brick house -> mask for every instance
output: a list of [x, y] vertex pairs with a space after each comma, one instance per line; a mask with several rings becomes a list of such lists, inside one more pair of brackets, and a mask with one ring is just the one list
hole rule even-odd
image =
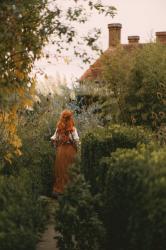
[[[140, 38], [139, 36], [128, 36], [128, 44], [121, 44], [121, 33], [122, 25], [119, 23], [111, 23], [113, 24], [108, 24], [109, 36], [109, 45], [108, 49], [104, 52], [104, 56], [106, 54], [111, 55], [111, 51], [112, 53], [115, 49], [116, 51], [117, 46], [120, 45], [125, 49], [130, 51], [132, 49], [139, 46], [140, 47], [144, 46], [145, 44], [146, 43], [141, 43], [139, 42]], [[101, 68], [101, 60], [102, 54], [90, 67], [89, 69], [85, 71], [85, 72], [80, 78], [80, 83], [82, 83], [87, 80], [95, 80], [100, 76]], [[164, 32], [156, 32], [156, 42], [158, 42], [166, 45], [166, 31], [162, 31]]]

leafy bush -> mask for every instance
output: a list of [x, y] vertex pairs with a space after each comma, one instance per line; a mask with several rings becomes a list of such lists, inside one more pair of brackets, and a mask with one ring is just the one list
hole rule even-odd
[[12, 163], [1, 161], [0, 164], [0, 221], [0, 250], [25, 250], [34, 249], [38, 239], [38, 231], [41, 231], [47, 223], [46, 216], [47, 218], [47, 209], [40, 199], [41, 195], [50, 195], [52, 189], [54, 161], [55, 150], [51, 147], [50, 136], [54, 133], [56, 121], [61, 109], [62, 109], [60, 100], [49, 97], [40, 96], [40, 101], [34, 104], [33, 110], [27, 110], [18, 114], [19, 118], [18, 122], [19, 136], [22, 141], [22, 154], [19, 158], [15, 158]]
[[47, 207], [45, 203], [37, 197], [37, 192], [34, 192], [32, 180], [27, 171], [22, 171], [19, 177], [13, 176], [8, 177], [6, 176], [0, 176], [0, 232], [0, 250], [24, 250], [35, 249], [36, 244], [40, 233], [44, 228], [45, 224], [47, 220]]
[[[115, 123], [116, 122], [126, 122], [127, 118], [128, 118], [128, 114], [124, 112], [125, 104], [125, 96], [128, 91], [128, 86], [130, 83], [130, 73], [133, 69], [135, 60], [135, 56], [138, 50], [137, 47], [134, 47], [134, 50], [132, 49], [129, 50], [124, 48], [123, 46], [118, 46], [115, 50], [110, 53], [105, 53], [101, 60], [102, 64], [101, 70], [102, 70], [100, 86], [100, 92], [103, 90], [105, 93], [105, 97], [106, 97], [104, 102], [102, 108], [103, 113], [106, 115], [110, 112]], [[102, 84], [102, 83], [104, 79], [104, 84]]]
[[145, 146], [141, 146], [137, 149], [120, 149], [113, 153], [111, 157], [103, 160], [102, 165], [106, 165], [109, 170], [107, 174], [108, 175], [105, 189], [103, 209], [104, 210], [103, 217], [107, 237], [106, 244], [106, 249], [119, 250], [121, 249], [126, 250], [132, 249], [137, 250], [153, 250], [157, 249], [162, 250], [166, 249], [166, 240], [165, 236], [166, 228], [166, 173], [165, 164], [166, 158], [165, 149], [160, 149], [146, 148]]
[[147, 143], [151, 140], [151, 136], [149, 132], [142, 129], [138, 127], [129, 127], [117, 125], [112, 125], [106, 129], [98, 128], [95, 132], [87, 133], [82, 141], [82, 169], [85, 176], [86, 181], [88, 181], [91, 186], [92, 192], [97, 192], [102, 189], [103, 183], [105, 179], [106, 173], [105, 169], [99, 166], [99, 162], [102, 157], [111, 155], [112, 152], [116, 151], [117, 148], [132, 148], [136, 147], [138, 143]]
[[105, 233], [102, 222], [99, 220], [97, 211], [96, 210], [100, 208], [99, 199], [96, 197], [92, 196], [82, 174], [81, 174], [78, 166], [72, 170], [71, 176], [72, 182], [70, 183], [63, 196], [59, 201], [59, 206], [57, 209], [55, 219], [56, 217], [55, 225], [56, 231], [59, 232], [58, 241], [58, 245], [60, 250], [86, 250], [84, 249], [93, 250], [98, 250], [102, 249], [104, 242]]
[[145, 124], [150, 126], [155, 129], [156, 129], [166, 122], [166, 60], [166, 47], [161, 45], [152, 44], [145, 47], [137, 53], [135, 62], [134, 67], [130, 75], [130, 84], [125, 99], [125, 106], [126, 110], [134, 119], [136, 124]]
[[[54, 173], [54, 167], [55, 151], [50, 142], [50, 138], [55, 131], [55, 127], [60, 114], [64, 108], [69, 108], [74, 109], [70, 102], [70, 90], [65, 87], [61, 89], [61, 94], [48, 95], [48, 96], [39, 95], [39, 101], [34, 104], [33, 110], [27, 110], [19, 115], [19, 122], [18, 126], [19, 130], [19, 136], [22, 142], [22, 155], [18, 158], [14, 160], [11, 165], [7, 163], [4, 166], [3, 171], [8, 174], [13, 173], [13, 171], [19, 172], [20, 169], [24, 168], [29, 169], [30, 172], [33, 172], [33, 179], [37, 182], [35, 184], [40, 183], [41, 194], [46, 195], [50, 195], [52, 190], [52, 186]], [[91, 111], [84, 112], [80, 114], [75, 114], [75, 119], [79, 134], [81, 136], [87, 128], [92, 121], [92, 118], [88, 124], [86, 124], [86, 120], [88, 120], [91, 115]], [[95, 123], [97, 118], [93, 122], [93, 126]]]
[[[10, 165], [6, 162], [3, 168], [3, 173], [13, 174], [15, 173], [19, 174], [19, 171], [24, 168], [33, 173], [32, 177], [34, 181], [34, 185], [38, 186], [40, 189], [40, 194], [46, 195], [50, 195], [52, 188], [53, 177], [54, 165], [55, 151], [51, 144], [50, 139], [51, 135], [55, 132], [55, 125], [59, 115], [61, 108], [61, 102], [57, 96], [57, 100], [52, 97], [46, 96], [40, 96], [40, 101], [34, 104], [33, 110], [27, 110], [19, 114], [19, 122], [18, 126], [19, 130], [19, 136], [22, 141], [22, 155], [18, 158], [14, 159]], [[59, 105], [56, 104], [59, 100]]]
[[22, 142], [23, 143], [22, 150], [22, 155], [18, 158], [13, 160], [12, 164], [5, 163], [5, 164], [1, 170], [1, 173], [7, 175], [15, 174], [19, 175], [20, 171], [23, 169], [27, 169], [30, 173], [36, 187], [40, 190], [40, 194], [45, 195], [50, 195], [52, 187], [53, 177], [54, 158], [55, 150], [53, 149], [49, 140], [49, 134], [46, 127], [42, 121], [40, 125], [36, 124], [38, 116], [35, 119], [31, 117], [32, 114], [24, 116], [24, 118], [27, 123], [20, 131]]
[[[104, 105], [107, 107], [106, 113], [111, 112], [113, 117], [117, 117], [117, 113], [119, 117], [118, 121], [128, 122], [130, 124], [145, 125], [157, 130], [164, 124], [166, 123], [166, 46], [159, 44], [150, 43], [141, 47], [134, 47], [134, 49], [127, 50], [126, 48], [121, 47], [104, 57], [102, 61], [102, 78], [104, 78], [104, 88], [108, 94]], [[103, 108], [103, 112], [105, 112], [104, 107]]]

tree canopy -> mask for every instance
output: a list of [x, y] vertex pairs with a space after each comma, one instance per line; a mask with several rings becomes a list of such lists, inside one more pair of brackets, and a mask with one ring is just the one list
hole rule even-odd
[[[111, 6], [105, 6], [99, 1], [85, 1], [70, 0], [66, 1], [46, 0], [25, 0], [21, 1], [17, 0], [1, 0], [0, 7], [0, 92], [0, 127], [1, 159], [5, 158], [6, 160], [10, 161], [14, 155], [20, 155], [21, 142], [17, 134], [18, 115], [21, 110], [32, 105], [35, 92], [35, 77], [32, 73], [34, 62], [43, 56], [42, 49], [47, 44], [50, 38], [55, 47], [55, 53], [61, 53], [64, 48], [68, 48], [70, 44], [74, 43], [74, 39], [79, 36], [73, 23], [85, 23], [90, 15], [95, 11], [99, 14], [109, 15], [113, 16], [115, 13], [115, 8]], [[98, 38], [100, 32], [96, 29], [92, 36], [87, 33], [82, 39], [86, 44], [94, 50], [97, 50], [95, 43]], [[79, 47], [82, 43], [80, 39], [75, 47], [74, 45], [74, 52], [76, 56], [81, 56], [86, 62], [89, 55], [84, 52], [81, 55]]]

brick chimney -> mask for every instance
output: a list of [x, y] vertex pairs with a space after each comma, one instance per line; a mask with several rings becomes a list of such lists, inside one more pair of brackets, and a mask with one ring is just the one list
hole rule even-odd
[[122, 25], [119, 23], [111, 23], [113, 24], [108, 24], [109, 34], [109, 47], [116, 46], [121, 43], [121, 31]]
[[140, 37], [138, 36], [128, 36], [128, 43], [134, 45], [138, 44], [139, 42]]
[[163, 44], [166, 44], [166, 31], [164, 32], [156, 32], [156, 41]]

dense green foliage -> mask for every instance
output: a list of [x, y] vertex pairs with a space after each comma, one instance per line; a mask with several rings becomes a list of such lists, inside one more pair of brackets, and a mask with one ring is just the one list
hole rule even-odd
[[3, 150], [2, 149], [0, 160], [4, 159], [10, 162], [14, 156], [20, 156], [21, 152], [20, 149], [22, 144], [17, 132], [18, 115], [17, 115], [18, 111], [26, 108], [32, 105], [35, 92], [35, 85], [36, 81], [35, 76], [32, 72], [35, 60], [41, 57], [43, 47], [48, 41], [48, 36], [53, 32], [52, 27], [55, 14], [48, 7], [47, 1], [38, 0], [22, 1], [6, 1], [2, 0], [0, 6], [0, 85], [0, 140]]
[[55, 150], [51, 144], [50, 139], [51, 135], [55, 132], [55, 126], [57, 117], [53, 111], [49, 112], [50, 107], [51, 105], [50, 101], [43, 98], [42, 103], [38, 103], [33, 111], [28, 112], [23, 114], [22, 121], [20, 125], [20, 135], [23, 144], [22, 149], [22, 156], [13, 162], [14, 167], [18, 170], [22, 168], [26, 168], [34, 173], [34, 182], [40, 184], [41, 193], [46, 195], [50, 195], [52, 187], [52, 184], [54, 176], [53, 168], [54, 166]]
[[85, 181], [83, 176], [80, 172], [79, 165], [76, 165], [71, 172], [71, 182], [65, 192], [62, 198], [59, 199], [59, 205], [56, 211], [55, 218], [55, 229], [60, 233], [58, 237], [57, 236], [59, 249], [64, 250], [76, 250], [81, 249], [96, 250], [100, 250], [104, 243], [105, 235], [105, 231], [102, 223], [98, 216], [97, 208], [100, 209], [100, 201], [97, 196], [95, 198], [90, 192], [89, 187]]
[[[34, 78], [29, 75], [32, 70], [33, 64], [36, 58], [41, 57], [41, 49], [45, 44], [48, 38], [52, 31], [53, 14], [47, 7], [47, 1], [38, 0], [22, 1], [6, 1], [2, 0], [0, 8], [0, 51], [1, 49], [0, 62], [1, 65], [0, 70], [0, 81], [1, 85], [0, 96], [0, 106], [3, 112], [11, 110], [12, 107], [16, 105], [22, 107], [22, 101], [26, 102], [25, 99], [31, 98], [32, 93], [30, 89], [34, 87]], [[15, 101], [15, 94], [17, 99]]]
[[160, 45], [151, 44], [151, 45], [146, 46], [136, 54], [135, 62], [132, 70], [130, 74], [130, 79], [129, 86], [125, 98], [125, 113], [128, 113], [133, 120], [134, 118], [134, 123], [139, 124], [143, 124], [148, 125], [155, 129], [166, 123], [166, 61], [166, 46]]
[[22, 141], [22, 155], [18, 158], [13, 160], [11, 164], [5, 162], [0, 169], [0, 208], [0, 249], [5, 250], [14, 250], [18, 249], [23, 250], [35, 249], [37, 241], [39, 240], [39, 233], [44, 229], [47, 224], [48, 220], [47, 216], [48, 210], [45, 202], [42, 198], [43, 195], [51, 195], [54, 174], [53, 170], [54, 164], [55, 151], [50, 142], [50, 136], [55, 132], [55, 125], [62, 107], [63, 103], [60, 97], [58, 95], [53, 97], [55, 98], [40, 96], [39, 102], [36, 102], [32, 110], [27, 110], [18, 114], [19, 120], [18, 129], [19, 127], [19, 136]]
[[[102, 60], [102, 64], [101, 88], [107, 92], [107, 97], [102, 107], [104, 113], [112, 112], [112, 116], [117, 122], [121, 121], [136, 125], [145, 125], [157, 130], [165, 125], [166, 112], [166, 74], [166, 46], [152, 43], [139, 47], [132, 47], [128, 49], [124, 47], [119, 47], [114, 51], [105, 55]], [[104, 86], [102, 83], [104, 79]]]
[[[85, 246], [82, 241], [83, 234], [87, 238], [87, 234], [92, 237], [85, 242], [91, 243], [95, 241], [97, 245], [91, 245], [93, 250], [99, 249], [126, 250], [130, 249], [153, 250], [157, 249], [164, 250], [166, 246], [165, 236], [166, 224], [166, 219], [165, 215], [166, 207], [165, 193], [166, 187], [165, 152], [165, 148], [161, 148], [153, 139], [151, 133], [139, 127], [129, 127], [116, 125], [106, 129], [102, 128], [98, 129], [90, 134], [85, 135], [82, 141], [82, 156], [81, 169], [85, 177], [86, 182], [81, 178], [79, 170], [76, 171], [71, 183], [66, 190], [65, 194], [60, 200], [59, 207], [56, 215], [57, 231], [60, 232], [59, 243], [60, 249], [75, 249], [84, 250]], [[96, 226], [101, 234], [96, 242], [96, 234], [91, 233], [92, 228], [89, 224], [92, 218], [99, 222]], [[85, 226], [87, 233], [82, 234]], [[88, 203], [87, 197], [91, 197]], [[101, 224], [101, 228], [97, 226]]]
[[[102, 79], [98, 83], [98, 87], [90, 86], [95, 97], [87, 96], [90, 105], [81, 109], [74, 107], [67, 92], [63, 95], [39, 96], [39, 100], [30, 108], [35, 99], [35, 87], [36, 79], [32, 71], [35, 61], [43, 56], [42, 49], [50, 40], [55, 46], [55, 56], [59, 56], [62, 50], [69, 50], [77, 56], [81, 57], [84, 62], [90, 62], [90, 52], [79, 49], [81, 45], [90, 47], [94, 52], [99, 50], [96, 42], [100, 34], [100, 30], [96, 29], [76, 41], [78, 24], [84, 24], [95, 10], [97, 13], [114, 16], [115, 8], [111, 6], [104, 6], [102, 2], [85, 0], [80, 1], [72, 0], [67, 0], [64, 7], [60, 1], [34, 0], [24, 1], [2, 0], [0, 8], [0, 86], [0, 231], [0, 250], [35, 250], [37, 241], [47, 222], [47, 205], [41, 195], [51, 195], [54, 173], [54, 159], [55, 149], [51, 146], [50, 137], [54, 132], [59, 113], [66, 107], [70, 107], [76, 110], [77, 121], [76, 125], [82, 137], [81, 163], [77, 164], [70, 174], [71, 181], [63, 196], [59, 200], [59, 205], [56, 211], [55, 218], [58, 243], [60, 250], [152, 250], [166, 250], [165, 234], [166, 230], [166, 173], [165, 166], [166, 156], [165, 149], [156, 144], [151, 144], [152, 138], [152, 133], [133, 125], [145, 125], [157, 131], [161, 141], [165, 143], [166, 101], [166, 47], [158, 44], [151, 44], [128, 50], [124, 47], [120, 47], [103, 57], [102, 68]], [[128, 123], [134, 127], [121, 126], [117, 125], [94, 129], [94, 126], [104, 124], [109, 120]], [[85, 132], [90, 131], [84, 136]]]
[[[19, 158], [15, 158], [11, 163], [2, 161], [3, 164], [0, 165], [0, 177], [3, 181], [3, 185], [1, 185], [0, 197], [6, 202], [0, 212], [0, 217], [2, 217], [2, 226], [0, 230], [3, 237], [0, 246], [3, 246], [2, 250], [26, 249], [34, 249], [40, 232], [47, 223], [46, 218], [47, 214], [47, 210], [42, 207], [40, 200], [43, 195], [51, 196], [54, 173], [54, 168], [55, 150], [50, 141], [50, 137], [54, 134], [57, 121], [62, 110], [71, 106], [70, 99], [70, 91], [66, 88], [62, 88], [61, 95], [57, 94], [45, 96], [39, 95], [38, 101], [34, 102], [33, 109], [29, 109], [18, 113], [18, 134], [22, 142], [22, 154]], [[85, 111], [81, 114], [76, 114], [79, 119], [76, 125], [79, 130], [80, 134], [85, 133], [86, 128], [90, 125], [83, 122], [87, 119]], [[94, 230], [98, 222], [97, 220], [96, 222], [92, 222], [91, 227]], [[8, 236], [11, 237], [11, 242], [5, 243]], [[79, 239], [79, 241], [83, 241], [83, 230]], [[10, 195], [10, 183], [13, 190]], [[98, 241], [92, 237], [92, 242]], [[87, 116], [91, 116], [90, 110]], [[87, 206], [89, 206], [89, 199], [87, 202]], [[12, 235], [12, 228], [14, 228], [14, 232]], [[93, 210], [91, 207], [91, 211], [93, 215]], [[6, 212], [4, 212], [5, 206], [6, 208]], [[17, 226], [19, 230], [15, 230]], [[10, 222], [11, 228], [8, 225]], [[17, 213], [18, 217], [14, 214]], [[100, 228], [95, 231], [96, 233]], [[13, 249], [11, 247], [13, 244]], [[89, 192], [90, 199], [91, 197]]]
[[[165, 148], [160, 145], [165, 143], [165, 116], [166, 70], [166, 47], [159, 44], [151, 44], [137, 47], [131, 46], [128, 51], [125, 47], [120, 47], [103, 56], [103, 61], [101, 79], [97, 79], [97, 83], [91, 85], [92, 90], [90, 95], [85, 95], [90, 103], [87, 102], [86, 108], [94, 107], [93, 113], [105, 117], [122, 124], [122, 121], [130, 125], [126, 126], [118, 125], [110, 126], [106, 118], [107, 128], [99, 127], [93, 128], [82, 138], [81, 161], [81, 171], [85, 178], [84, 182], [79, 182], [76, 175], [72, 181], [60, 201], [60, 205], [57, 211], [58, 223], [57, 231], [60, 232], [59, 243], [60, 249], [72, 249], [84, 250], [86, 246], [82, 242], [82, 229], [86, 228], [86, 232], [91, 235], [91, 239], [87, 238], [87, 242], [97, 243], [91, 246], [93, 250], [99, 249], [112, 250], [156, 250], [154, 249], [164, 250], [166, 246], [165, 234], [166, 228], [166, 176], [165, 163], [166, 157]], [[102, 237], [96, 242], [96, 235], [91, 234], [92, 227], [88, 225], [92, 218], [97, 218], [98, 225], [102, 225], [100, 233]], [[83, 195], [85, 189], [92, 199], [95, 205], [91, 206], [87, 201], [87, 196]], [[84, 211], [89, 211], [89, 220], [87, 220], [87, 214], [79, 212], [83, 204]], [[97, 125], [105, 125], [103, 121]], [[86, 240], [88, 234], [84, 233]], [[145, 127], [140, 127], [135, 125], [142, 125]], [[150, 131], [144, 128], [150, 127]], [[65, 218], [64, 223], [62, 218]]]
[[82, 170], [85, 176], [86, 181], [90, 184], [93, 192], [100, 191], [103, 187], [102, 182], [105, 178], [104, 177], [106, 174], [105, 169], [99, 168], [99, 162], [102, 157], [111, 155], [112, 152], [116, 151], [117, 148], [132, 148], [136, 147], [138, 143], [148, 143], [152, 137], [149, 131], [145, 131], [141, 128], [137, 127], [130, 127], [117, 125], [113, 125], [106, 129], [102, 128], [98, 129], [94, 132], [89, 133], [83, 138], [82, 143], [82, 155], [81, 153], [82, 161]]
[[39, 238], [39, 234], [44, 228], [47, 221], [47, 207], [45, 202], [39, 199], [39, 195], [38, 191], [34, 186], [34, 181], [28, 171], [22, 171], [18, 177], [14, 176], [0, 176], [0, 250], [26, 250], [30, 249], [34, 250], [37, 242]]
[[[20, 110], [24, 110], [28, 107], [32, 106], [35, 94], [36, 76], [34, 69], [35, 61], [44, 56], [49, 59], [49, 54], [44, 55], [43, 47], [50, 42], [54, 45], [55, 57], [64, 57], [67, 62], [66, 55], [61, 55], [62, 50], [69, 51], [69, 45], [73, 45], [73, 51], [76, 56], [80, 56], [84, 62], [90, 61], [89, 54], [79, 48], [84, 45], [93, 50], [99, 51], [96, 42], [100, 35], [101, 31], [95, 28], [94, 32], [88, 33], [82, 38], [78, 39], [79, 42], [75, 42], [75, 38], [79, 36], [79, 32], [76, 27], [78, 23], [83, 25], [93, 13], [108, 15], [114, 16], [115, 8], [112, 6], [105, 6], [102, 2], [94, 1], [81, 1], [69, 0], [62, 4], [62, 1], [56, 0], [51, 1], [47, 0], [28, 0], [19, 1], [7, 0], [2, 0], [0, 6], [0, 87], [0, 144], [3, 145], [0, 157], [0, 161], [6, 160], [11, 162], [15, 156], [20, 156], [22, 143], [17, 131], [18, 117], [17, 115]], [[41, 71], [37, 69], [37, 74]]]
[[116, 151], [110, 158], [103, 160], [102, 167], [107, 166], [108, 170], [108, 174], [105, 188], [103, 209], [104, 207], [104, 222], [107, 234], [106, 249], [122, 249], [126, 250], [130, 249], [141, 250], [153, 250], [157, 249], [164, 250], [166, 247], [166, 241], [165, 237], [166, 225], [166, 176], [165, 161], [166, 159], [165, 148], [161, 149], [153, 149], [153, 147], [147, 148], [145, 146], [141, 146], [137, 149], [127, 150], [125, 149]]

